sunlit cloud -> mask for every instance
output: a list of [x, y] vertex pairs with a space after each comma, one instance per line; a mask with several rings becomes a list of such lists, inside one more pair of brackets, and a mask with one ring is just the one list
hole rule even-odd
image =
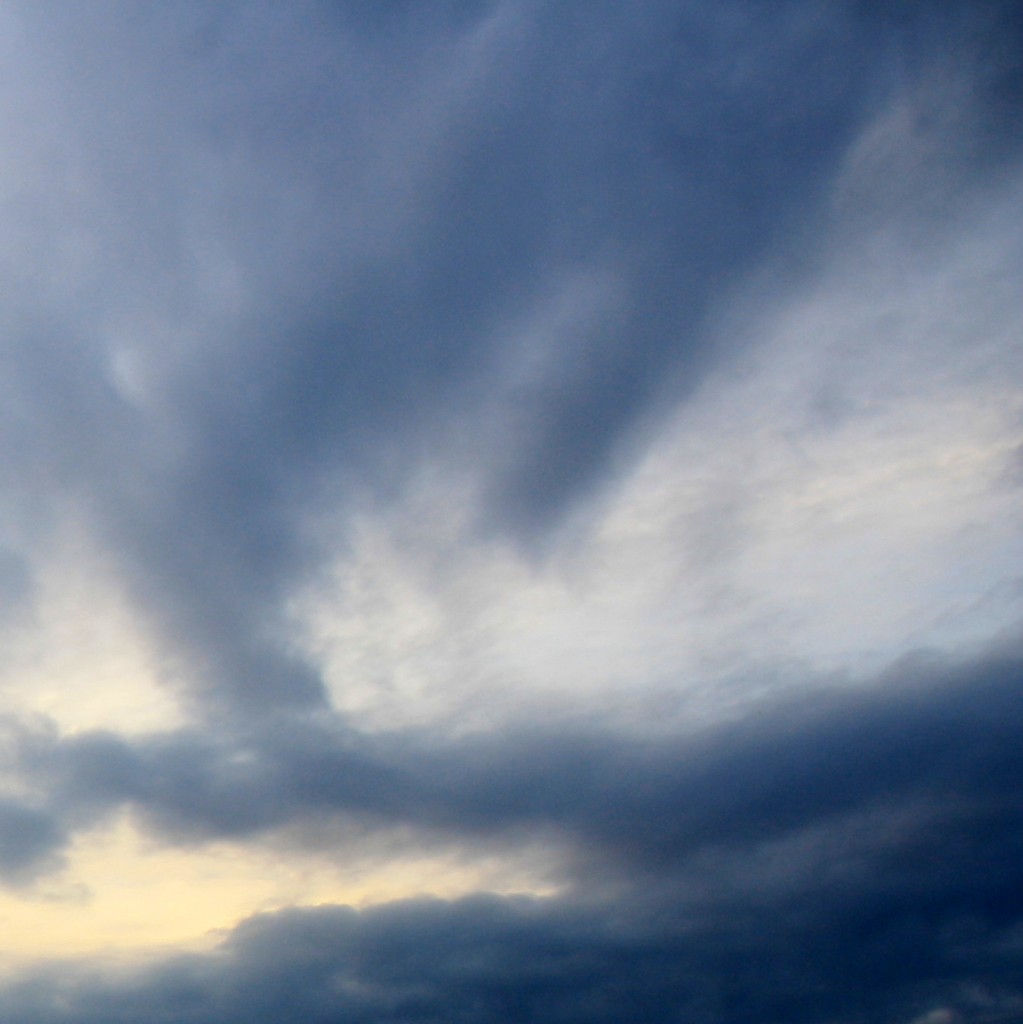
[[[402, 502], [348, 523], [337, 565], [295, 616], [313, 657], [321, 659], [337, 706], [379, 727], [428, 721], [459, 730], [532, 713], [590, 717], [602, 707], [624, 720], [658, 723], [723, 710], [779, 678], [868, 677], [905, 653], [982, 645], [1018, 622], [1019, 490], [1014, 468], [1023, 439], [1023, 394], [1017, 384], [1016, 332], [1023, 316], [1016, 280], [1023, 256], [1013, 231], [1021, 200], [1015, 187], [987, 196], [976, 224], [919, 253], [897, 229], [857, 234], [825, 259], [810, 281], [781, 282], [769, 299], [758, 282], [731, 298], [736, 309], [722, 314], [719, 328], [734, 351], [682, 406], [661, 416], [633, 463], [605, 484], [597, 501], [564, 528], [559, 550], [539, 558], [498, 536], [473, 534], [490, 467], [473, 444], [455, 445], [412, 480]], [[523, 347], [544, 336], [544, 325], [530, 324]], [[561, 309], [555, 308], [547, 331], [565, 331]]]

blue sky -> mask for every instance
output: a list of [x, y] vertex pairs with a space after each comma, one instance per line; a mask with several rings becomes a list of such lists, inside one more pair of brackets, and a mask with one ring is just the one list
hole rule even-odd
[[1022, 16], [1014, 3], [580, 2], [13, 3], [0, 8], [0, 206], [5, 233], [0, 300], [0, 1012], [18, 1022], [320, 1022], [930, 1024], [1023, 1019], [1023, 779], [1020, 622], [1023, 617], [1023, 245]]

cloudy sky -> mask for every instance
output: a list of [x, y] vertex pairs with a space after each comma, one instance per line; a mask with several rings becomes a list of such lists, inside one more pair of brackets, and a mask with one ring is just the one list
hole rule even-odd
[[1016, 2], [874, 3], [867, 0], [297, 0], [290, 2], [6, 0], [0, 13], [0, 811], [0, 1018], [22, 1024], [585, 1024], [949, 1024], [1023, 1019], [1023, 12]]

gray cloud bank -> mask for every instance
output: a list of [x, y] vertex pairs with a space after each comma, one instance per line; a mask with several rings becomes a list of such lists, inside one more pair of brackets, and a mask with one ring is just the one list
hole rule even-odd
[[[626, 910], [609, 917], [572, 904], [538, 904], [525, 899], [474, 897], [454, 902], [410, 901], [360, 913], [343, 908], [296, 910], [248, 920], [229, 937], [215, 958], [181, 957], [129, 979], [103, 979], [74, 969], [42, 972], [6, 992], [5, 1011], [39, 1021], [384, 1021], [613, 1021], [626, 1013], [640, 1021], [803, 1020], [959, 1019], [959, 1007], [981, 1019], [1015, 1021], [1014, 1001], [998, 992], [1014, 982], [998, 937], [982, 934], [969, 922], [934, 922], [924, 905], [918, 916], [893, 922], [888, 911], [821, 905], [800, 914], [783, 905], [750, 910], [741, 904], [720, 908], [720, 918], [702, 912], [639, 922]], [[982, 971], [990, 993], [975, 988], [954, 1007], [940, 1001], [951, 986]], [[59, 1007], [74, 1005], [73, 1016]]]
[[131, 744], [108, 735], [23, 740], [24, 770], [50, 794], [52, 816], [24, 833], [23, 848], [1, 850], [9, 872], [48, 852], [38, 837], [59, 834], [80, 816], [127, 802], [169, 842], [192, 845], [219, 838], [254, 838], [291, 825], [289, 842], [302, 842], [302, 823], [353, 822], [405, 829], [405, 837], [445, 835], [465, 843], [526, 834], [556, 837], [567, 853], [569, 887], [559, 896], [542, 899], [485, 897], [395, 904], [361, 912], [327, 907], [253, 918], [238, 926], [215, 955], [178, 957], [125, 978], [59, 965], [26, 977], [2, 996], [12, 1015], [25, 1020], [131, 1020], [142, 1011], [152, 1020], [616, 1020], [626, 1011], [646, 1020], [905, 1020], [943, 1006], [971, 1016], [1018, 1006], [1019, 934], [1023, 920], [1020, 659], [1007, 655], [964, 666], [907, 665], [870, 694], [825, 696], [763, 708], [757, 718], [671, 741], [532, 735], [426, 751], [415, 737], [354, 746], [346, 736], [309, 727], [223, 741], [177, 735]]
[[[636, 736], [607, 721], [565, 728], [533, 721], [453, 737], [439, 728], [363, 732], [331, 709], [320, 668], [286, 637], [290, 600], [326, 557], [318, 527], [362, 507], [386, 508], [439, 448], [472, 477], [479, 497], [466, 533], [507, 543], [526, 560], [542, 561], [669, 415], [747, 354], [718, 330], [743, 286], [786, 292], [852, 238], [897, 236], [926, 248], [1019, 180], [1021, 15], [1013, 4], [727, 3], [522, 3], [253, 4], [10, 8], [11, 71], [2, 111], [17, 152], [0, 175], [12, 227], [3, 290], [0, 612], [5, 627], [31, 611], [47, 547], [69, 521], [87, 531], [107, 557], [191, 716], [184, 727], [132, 737], [101, 729], [63, 735], [50, 723], [13, 714], [4, 719], [4, 772], [16, 784], [0, 803], [0, 875], [23, 890], [60, 863], [73, 836], [124, 809], [161, 841], [186, 850], [214, 840], [299, 846], [337, 835], [338, 858], [379, 832], [468, 848], [540, 838], [558, 851], [561, 894], [297, 909], [243, 920], [212, 954], [173, 956], [131, 971], [95, 961], [35, 965], [0, 983], [2, 1015], [24, 1023], [340, 1021], [939, 1021], [1014, 1014], [1023, 1006], [1023, 834], [1020, 657], [1012, 636], [954, 655], [906, 657], [854, 692], [795, 675], [795, 690], [712, 724]], [[549, 313], [561, 281], [590, 281], [583, 306]], [[1004, 287], [1012, 268], [977, 265], [977, 279]], [[1009, 351], [996, 352], [993, 376], [1019, 370]], [[841, 417], [838, 401], [820, 408], [816, 431]]]
[[331, 812], [474, 835], [526, 825], [563, 832], [596, 856], [621, 856], [632, 868], [689, 859], [704, 847], [741, 846], [882, 806], [954, 814], [961, 788], [964, 808], [974, 810], [990, 798], [993, 812], [1012, 808], [1011, 791], [1020, 766], [1014, 742], [1020, 727], [1018, 658], [1004, 657], [953, 670], [938, 664], [907, 665], [864, 693], [804, 695], [776, 706], [761, 704], [755, 718], [670, 739], [628, 739], [614, 734], [512, 733], [427, 746], [416, 735], [363, 740], [338, 728], [301, 722], [219, 740], [194, 732], [134, 741], [93, 732], [63, 739], [48, 734], [22, 736], [20, 770], [28, 777], [44, 781], [58, 817], [129, 803], [152, 816], [165, 833], [186, 844], [212, 838], [252, 834]]

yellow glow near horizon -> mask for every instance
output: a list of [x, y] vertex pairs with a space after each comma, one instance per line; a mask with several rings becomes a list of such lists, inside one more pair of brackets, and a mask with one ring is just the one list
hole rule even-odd
[[68, 868], [60, 877], [41, 882], [31, 893], [0, 892], [0, 951], [7, 958], [143, 953], [158, 948], [206, 948], [245, 916], [289, 907], [334, 903], [359, 906], [428, 894], [452, 899], [473, 891], [551, 893], [556, 889], [541, 879], [541, 873], [505, 857], [482, 857], [471, 862], [453, 853], [386, 858], [370, 864], [364, 858], [342, 865], [315, 853], [215, 843], [190, 851], [156, 845], [142, 837], [126, 815], [117, 822], [82, 835], [71, 849]]
[[[58, 958], [97, 954], [134, 957], [162, 949], [204, 949], [246, 916], [291, 906], [338, 903], [358, 906], [427, 894], [451, 898], [474, 891], [545, 893], [555, 891], [543, 878], [551, 860], [544, 854], [477, 854], [410, 844], [410, 852], [391, 846], [371, 854], [359, 843], [345, 845], [343, 862], [335, 850], [312, 852], [286, 842], [212, 843], [187, 849], [158, 844], [142, 835], [127, 814], [79, 835], [68, 852], [66, 869], [26, 889], [0, 890], [0, 949], [8, 965], [33, 957]], [[37, 562], [31, 599], [0, 625], [6, 656], [0, 671], [0, 709], [19, 716], [44, 715], [64, 735], [101, 728], [128, 735], [179, 728], [184, 722], [182, 710], [164, 683], [160, 650], [117, 573], [85, 530], [68, 523], [62, 535]]]

